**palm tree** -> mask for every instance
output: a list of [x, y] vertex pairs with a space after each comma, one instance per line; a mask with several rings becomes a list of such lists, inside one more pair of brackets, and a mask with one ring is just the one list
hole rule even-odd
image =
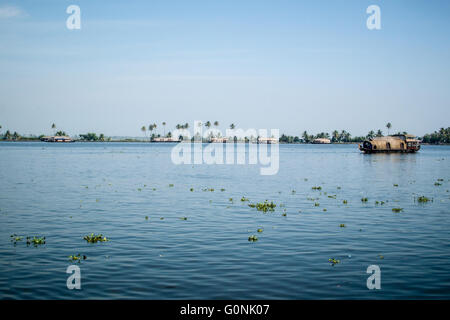
[[336, 130], [335, 129], [332, 133], [332, 141], [335, 142], [340, 142], [340, 136], [338, 131]]
[[212, 122], [208, 121], [205, 123], [205, 127], [207, 127], [209, 129], [211, 127], [211, 123]]
[[373, 138], [375, 134], [376, 133], [372, 130], [370, 131], [369, 132], [366, 137], [369, 139]]
[[51, 127], [51, 128], [55, 133], [56, 130], [56, 126], [54, 122]]
[[188, 129], [189, 128], [189, 124], [187, 123], [185, 123], [183, 127], [184, 129]]
[[302, 135], [302, 137], [305, 142], [309, 142], [310, 141], [310, 137], [307, 132], [308, 131], [304, 131]]
[[141, 131], [144, 133], [145, 137], [146, 138], [147, 138], [146, 131], [146, 126], [142, 126]]
[[164, 138], [165, 136], [165, 130], [166, 122], [162, 122], [162, 123], [164, 130]]
[[382, 131], [379, 129], [377, 132], [376, 136], [378, 137], [382, 137], [383, 135]]
[[386, 127], [388, 130], [388, 136], [389, 134], [389, 130], [390, 130], [392, 126], [390, 122], [389, 121], [386, 125]]
[[235, 125], [233, 122], [230, 126], [230, 129], [234, 130], [235, 129]]

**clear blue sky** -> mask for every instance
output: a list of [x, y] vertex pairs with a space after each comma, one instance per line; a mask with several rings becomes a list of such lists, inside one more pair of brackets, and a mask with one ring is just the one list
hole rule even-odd
[[[375, 0], [291, 1], [233, 0], [215, 1], [173, 0], [155, 1], [30, 0], [0, 1], [0, 126], [23, 133], [49, 133], [52, 122], [72, 135], [89, 131], [102, 132], [107, 135], [141, 136], [140, 126], [167, 121], [167, 130], [177, 124], [199, 120], [220, 121], [222, 128], [232, 123], [243, 128], [278, 128], [287, 134], [300, 135], [305, 129], [310, 133], [346, 129], [354, 135], [366, 134], [370, 129], [383, 129], [388, 121], [392, 122], [393, 131], [407, 131], [420, 135], [450, 124], [450, 1]], [[66, 7], [75, 3], [81, 7], [81, 30], [67, 30], [66, 25]], [[371, 3], [381, 7], [381, 30], [366, 29], [366, 9]]]

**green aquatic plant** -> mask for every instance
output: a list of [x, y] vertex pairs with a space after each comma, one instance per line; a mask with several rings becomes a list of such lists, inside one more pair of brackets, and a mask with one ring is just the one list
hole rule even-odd
[[364, 197], [362, 198], [361, 199], [362, 202], [367, 202], [368, 200], [368, 198], [366, 197]]
[[320, 207], [320, 203], [316, 202], [315, 202], [314, 206], [318, 207], [319, 205]]
[[31, 237], [27, 237], [27, 245], [33, 244], [35, 246], [42, 245], [46, 243], [45, 238], [46, 237], [38, 237], [35, 236]]
[[249, 236], [248, 241], [253, 242], [257, 241], [258, 239], [258, 237], [254, 235], [250, 235], [252, 236]]
[[287, 216], [287, 213], [285, 212], [281, 215], [285, 217]]
[[392, 208], [392, 211], [396, 213], [402, 212], [403, 210], [403, 208]]
[[187, 220], [187, 217], [182, 217], [179, 219], [183, 220]]
[[147, 216], [145, 216], [145, 220], [148, 220], [150, 218]]
[[261, 228], [257, 229], [258, 234], [259, 233], [262, 233], [264, 231], [262, 230], [264, 229]]
[[343, 200], [343, 204], [348, 204], [348, 201], [347, 200]]
[[256, 204], [251, 203], [247, 205], [250, 207], [253, 208], [257, 207], [256, 206]]
[[320, 186], [314, 186], [313, 185], [312, 190], [322, 190], [322, 187]]
[[109, 239], [108, 239], [104, 236], [102, 234], [96, 235], [93, 233], [91, 233], [91, 234], [84, 237], [83, 239], [90, 243], [105, 242], [109, 241]]
[[69, 256], [69, 260], [73, 262], [78, 262], [79, 264], [82, 260], [86, 260], [87, 259], [86, 255], [76, 254], [78, 255], [73, 255]]
[[435, 182], [434, 185], [437, 186], [441, 186], [442, 184], [438, 182]]
[[335, 264], [341, 263], [339, 262], [341, 261], [334, 258], [330, 258], [328, 261], [332, 264], [333, 267]]
[[194, 188], [190, 188], [190, 192], [193, 192], [194, 190]]
[[297, 191], [293, 190], [291, 192], [292, 195], [296, 194], [296, 192]]
[[325, 208], [322, 210], [325, 212], [328, 210]]
[[269, 204], [268, 200], [264, 200], [266, 201], [258, 203], [256, 205], [256, 209], [259, 211], [267, 212], [270, 211], [274, 211], [276, 204], [271, 201]]
[[15, 234], [14, 234], [10, 236], [11, 240], [11, 243], [12, 241], [15, 245], [18, 242], [22, 241], [23, 237], [24, 236], [19, 236]]
[[431, 201], [433, 200], [424, 196], [421, 196], [417, 198], [417, 201], [420, 203], [426, 203]]
[[233, 198], [229, 198], [229, 202], [233, 202]]
[[140, 188], [137, 189], [139, 192], [143, 190]]
[[344, 228], [347, 226], [344, 224], [340, 224], [339, 227]]
[[243, 196], [240, 201], [242, 202], [249, 201], [249, 199], [244, 197], [245, 196]]
[[400, 185], [396, 184], [393, 184], [394, 187], [398, 187]]
[[328, 198], [331, 198], [336, 199], [336, 195], [328, 195]]
[[174, 187], [174, 184], [169, 184], [169, 187]]
[[221, 188], [220, 191], [223, 192], [227, 190], [225, 188]]

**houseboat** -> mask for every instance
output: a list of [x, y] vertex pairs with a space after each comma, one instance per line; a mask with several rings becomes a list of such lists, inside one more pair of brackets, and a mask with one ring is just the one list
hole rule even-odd
[[40, 139], [40, 140], [46, 142], [64, 142], [66, 143], [71, 142], [75, 142], [70, 137], [66, 136], [45, 136]]
[[317, 138], [313, 140], [312, 143], [315, 144], [330, 144], [331, 142], [331, 140], [326, 138]]
[[420, 150], [420, 140], [416, 139], [415, 135], [405, 134], [400, 134], [396, 135], [381, 137], [376, 137], [369, 139], [365, 140], [362, 144], [358, 145], [360, 150], [365, 153], [390, 153], [394, 152], [407, 153], [412, 153], [416, 152]]

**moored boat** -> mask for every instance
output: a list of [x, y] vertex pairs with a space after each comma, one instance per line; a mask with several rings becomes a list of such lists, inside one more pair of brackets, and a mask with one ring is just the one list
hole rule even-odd
[[416, 139], [415, 135], [407, 134], [399, 134], [397, 135], [388, 136], [382, 137], [376, 137], [369, 139], [365, 140], [362, 144], [358, 145], [360, 150], [365, 153], [390, 153], [394, 152], [407, 153], [413, 153], [420, 150], [420, 140]]

